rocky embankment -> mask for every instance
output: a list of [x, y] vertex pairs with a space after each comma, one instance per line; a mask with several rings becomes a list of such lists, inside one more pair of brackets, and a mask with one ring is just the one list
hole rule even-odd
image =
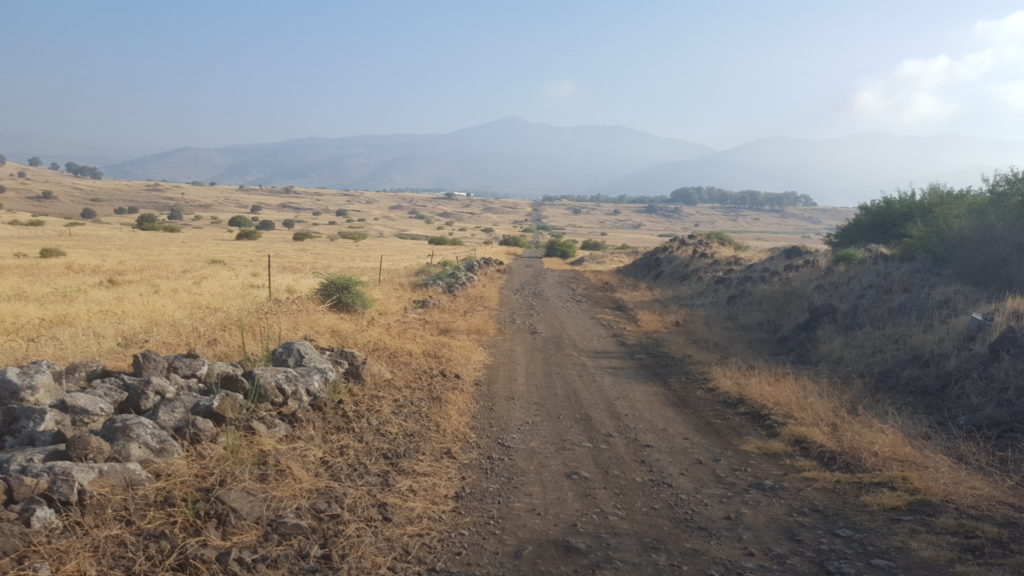
[[259, 436], [284, 437], [328, 401], [329, 397], [344, 383], [360, 383], [372, 365], [357, 351], [340, 348], [318, 349], [306, 341], [284, 343], [271, 353], [272, 366], [244, 370], [239, 364], [209, 361], [193, 353], [164, 356], [148, 350], [132, 356], [132, 372], [111, 371], [99, 361], [89, 360], [62, 366], [46, 360], [0, 369], [0, 542], [0, 559], [18, 551], [6, 549], [17, 544], [24, 531], [59, 527], [63, 515], [88, 506], [91, 500], [103, 494], [126, 491], [154, 480], [148, 469], [157, 461], [181, 456], [187, 445], [222, 442], [227, 430], [243, 430]]

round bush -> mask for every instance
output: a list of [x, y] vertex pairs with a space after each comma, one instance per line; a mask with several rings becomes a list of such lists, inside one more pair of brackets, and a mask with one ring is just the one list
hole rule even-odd
[[258, 222], [255, 229], [262, 231], [270, 231], [275, 230], [276, 226], [273, 220], [263, 219]]
[[335, 310], [343, 312], [354, 312], [369, 309], [373, 304], [371, 297], [365, 292], [366, 282], [360, 279], [350, 276], [336, 273], [325, 275], [315, 292], [318, 299], [325, 305]]
[[261, 232], [253, 228], [243, 228], [236, 234], [235, 240], [258, 240], [261, 236]]
[[81, 219], [93, 219], [97, 217], [97, 213], [92, 207], [86, 207], [81, 210], [80, 215]]
[[228, 226], [232, 227], [243, 228], [252, 228], [254, 224], [252, 220], [248, 217], [244, 215], [235, 215], [230, 218], [228, 222]]

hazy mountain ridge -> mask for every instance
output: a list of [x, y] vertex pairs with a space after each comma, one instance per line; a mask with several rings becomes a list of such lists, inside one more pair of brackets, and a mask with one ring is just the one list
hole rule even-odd
[[111, 177], [138, 179], [194, 180], [236, 184], [295, 185], [317, 187], [377, 189], [403, 187], [441, 188], [532, 196], [567, 190], [581, 191], [659, 163], [711, 154], [715, 150], [702, 145], [653, 135], [622, 127], [590, 126], [563, 128], [509, 118], [440, 135], [357, 136], [337, 139], [313, 138], [265, 144], [233, 146], [215, 149], [184, 148], [104, 167]]
[[444, 134], [363, 136], [340, 138], [308, 138], [271, 143], [238, 145], [214, 149], [183, 148], [104, 167], [110, 177], [142, 179], [362, 189], [436, 188], [532, 197], [550, 194], [602, 193], [606, 194], [665, 195], [678, 187], [700, 185], [779, 192], [791, 190], [810, 195], [822, 204], [852, 205], [901, 188], [938, 181], [957, 186], [977, 185], [982, 174], [1024, 162], [1024, 142], [943, 134], [925, 137], [902, 137], [878, 133], [861, 133], [835, 139], [765, 138], [720, 151], [695, 143], [657, 136], [624, 127], [602, 126], [558, 127], [509, 118]]

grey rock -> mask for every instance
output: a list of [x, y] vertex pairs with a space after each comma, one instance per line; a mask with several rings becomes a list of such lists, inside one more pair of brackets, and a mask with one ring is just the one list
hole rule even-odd
[[0, 409], [0, 447], [5, 449], [30, 446], [43, 446], [63, 443], [72, 432], [73, 428], [69, 417], [64, 413], [52, 408], [28, 405], [8, 405]]
[[83, 393], [93, 395], [106, 401], [117, 410], [125, 401], [128, 397], [128, 393], [124, 390], [122, 381], [116, 378], [104, 378], [106, 379], [95, 380], [90, 383]]
[[167, 379], [172, 388], [178, 392], [176, 393], [186, 392], [201, 393], [208, 390], [201, 382], [202, 381], [192, 378], [185, 379], [173, 373], [168, 375]]
[[64, 411], [70, 418], [72, 426], [79, 428], [96, 429], [105, 420], [116, 413], [114, 406], [102, 398], [98, 396], [84, 392], [69, 392], [64, 395], [59, 404]]
[[266, 438], [281, 439], [287, 436], [291, 433], [292, 429], [289, 425], [276, 418], [266, 417], [258, 420], [254, 420], [248, 423], [248, 427], [251, 432], [257, 436]]
[[159, 354], [151, 350], [146, 350], [133, 356], [132, 361], [133, 371], [133, 375], [138, 378], [143, 378], [156, 377], [165, 378], [168, 373], [168, 369], [167, 360]]
[[42, 477], [49, 478], [50, 483], [47, 492], [54, 490], [54, 480], [59, 478], [63, 482], [72, 481], [81, 496], [82, 491], [92, 492], [105, 491], [121, 491], [150, 483], [153, 479], [138, 462], [87, 463], [61, 462], [51, 462], [42, 466], [36, 473]]
[[308, 403], [308, 398], [305, 391], [305, 383], [300, 375], [291, 368], [256, 368], [250, 373], [256, 389], [257, 401], [268, 402], [273, 405], [278, 406], [285, 404], [288, 400], [293, 398]]
[[229, 422], [241, 419], [246, 413], [249, 408], [249, 403], [238, 393], [227, 391], [222, 391], [213, 396], [201, 398], [192, 408], [192, 414], [210, 419], [216, 424], [224, 425]]
[[52, 461], [66, 459], [65, 444], [29, 448], [20, 448], [0, 451], [0, 474], [22, 474], [26, 471]]
[[69, 473], [55, 472], [48, 475], [49, 480], [45, 494], [57, 502], [67, 505], [74, 505], [78, 503], [79, 497], [79, 485], [74, 476]]
[[310, 402], [314, 402], [327, 396], [330, 385], [337, 379], [339, 375], [333, 366], [328, 364], [312, 367], [303, 367], [295, 368], [295, 370], [305, 382], [304, 388]]
[[885, 570], [891, 570], [895, 568], [895, 564], [892, 563], [885, 560], [880, 559], [873, 559], [868, 563], [873, 567]]
[[181, 447], [173, 437], [151, 420], [138, 415], [119, 415], [107, 420], [99, 431], [99, 436], [111, 444], [113, 459], [122, 462], [146, 462], [151, 460], [176, 457], [181, 455], [182, 451]]
[[65, 389], [81, 389], [86, 387], [91, 381], [103, 378], [107, 371], [105, 366], [101, 361], [94, 359], [88, 359], [71, 363], [63, 369], [62, 379], [62, 383]]
[[243, 395], [244, 396], [249, 393], [251, 386], [243, 377], [244, 371], [239, 364], [219, 362], [211, 362], [208, 366], [203, 382], [208, 386], [215, 389], [222, 389], [232, 391]]
[[175, 396], [178, 392], [165, 377], [149, 377], [143, 378], [123, 376], [119, 378], [122, 387], [128, 394], [128, 399], [121, 405], [127, 410], [135, 414], [142, 414], [150, 410], [162, 399]]
[[44, 492], [48, 485], [46, 480], [20, 474], [11, 474], [4, 477], [4, 481], [7, 485], [9, 498], [12, 503], [20, 503], [33, 497], [38, 496]]
[[214, 495], [214, 498], [223, 504], [229, 509], [240, 519], [246, 522], [258, 522], [264, 519], [267, 514], [267, 502], [259, 496], [249, 491], [239, 489], [225, 488], [217, 491]]
[[60, 372], [60, 367], [48, 361], [39, 361], [20, 366], [8, 367], [0, 370], [0, 406], [16, 405], [48, 406], [60, 398], [64, 392], [59, 383], [54, 380], [53, 375], [54, 371]]
[[193, 379], [201, 381], [205, 378], [209, 365], [208, 361], [192, 351], [185, 354], [179, 354], [166, 357], [168, 373], [177, 375], [184, 379]]
[[217, 442], [220, 433], [214, 422], [206, 418], [199, 416], [191, 416], [189, 419], [189, 424], [184, 434], [183, 439], [192, 444], [198, 444], [206, 442]]
[[323, 356], [313, 345], [306, 341], [295, 341], [281, 344], [278, 348], [273, 351], [271, 355], [271, 362], [274, 367], [290, 368], [323, 366], [324, 365], [330, 366], [330, 361]]
[[20, 516], [20, 520], [23, 525], [30, 529], [44, 529], [52, 527], [59, 523], [57, 515], [40, 497], [31, 497], [22, 504], [22, 510]]
[[150, 411], [145, 413], [145, 417], [149, 418], [165, 429], [170, 431], [180, 438], [184, 437], [188, 430], [194, 407], [204, 399], [197, 394], [185, 391], [173, 397], [161, 399]]
[[66, 450], [68, 458], [74, 462], [104, 463], [109, 459], [112, 453], [112, 447], [108, 442], [97, 436], [87, 432], [74, 435], [66, 442]]
[[276, 520], [273, 527], [274, 533], [283, 538], [289, 538], [303, 536], [308, 533], [309, 529], [307, 524], [292, 514], [288, 514], [281, 517]]

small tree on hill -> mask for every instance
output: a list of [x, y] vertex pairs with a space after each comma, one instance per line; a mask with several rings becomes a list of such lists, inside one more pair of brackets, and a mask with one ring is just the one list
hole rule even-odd
[[180, 221], [184, 219], [184, 209], [182, 206], [174, 205], [169, 211], [167, 219], [174, 221]]
[[4, 166], [6, 164], [7, 160], [6, 156], [0, 154], [0, 166]]
[[51, 162], [49, 166], [49, 170], [54, 171], [60, 171], [60, 167], [59, 163], [55, 162]]
[[263, 208], [263, 206], [259, 204], [253, 204], [255, 205], [251, 205], [250, 210], [249, 210], [251, 214], [256, 214], [262, 212]]
[[232, 227], [243, 228], [252, 228], [254, 224], [250, 218], [246, 216], [242, 215], [235, 215], [230, 218], [228, 222], [228, 226]]
[[42, 160], [37, 156], [32, 156], [34, 157], [29, 158], [27, 162], [30, 167], [37, 167], [41, 165], [42, 164]]
[[93, 208], [89, 207], [84, 207], [80, 213], [80, 217], [83, 219], [93, 219], [97, 217], [97, 212]]
[[263, 219], [256, 225], [256, 229], [262, 231], [273, 231], [276, 227], [274, 221], [267, 219]]

